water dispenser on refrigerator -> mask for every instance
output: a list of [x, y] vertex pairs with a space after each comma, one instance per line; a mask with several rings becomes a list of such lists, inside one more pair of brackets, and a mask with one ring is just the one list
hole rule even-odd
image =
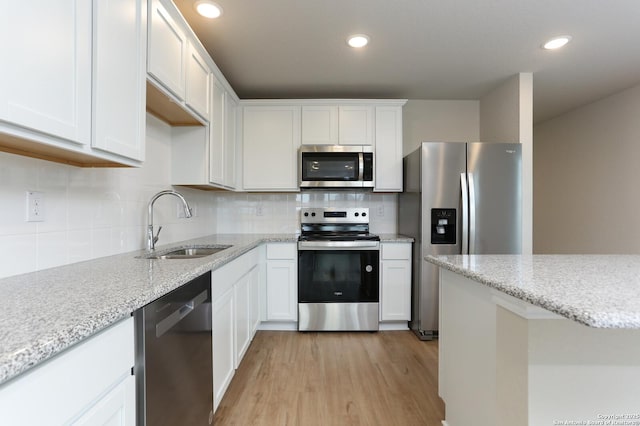
[[431, 244], [456, 244], [456, 209], [447, 209], [435, 208], [431, 210]]

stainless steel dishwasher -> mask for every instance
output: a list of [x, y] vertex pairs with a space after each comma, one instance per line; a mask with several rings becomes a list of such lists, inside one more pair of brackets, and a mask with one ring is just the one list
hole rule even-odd
[[137, 399], [137, 425], [142, 426], [206, 425], [213, 423], [213, 379], [212, 356], [211, 272], [208, 272], [136, 311], [136, 364], [135, 368]]

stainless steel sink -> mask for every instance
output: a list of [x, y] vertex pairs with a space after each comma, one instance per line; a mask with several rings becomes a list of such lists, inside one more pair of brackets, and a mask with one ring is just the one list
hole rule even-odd
[[232, 247], [231, 245], [213, 245], [211, 246], [199, 246], [183, 247], [166, 251], [160, 251], [143, 257], [147, 259], [191, 259], [203, 257], [211, 255]]

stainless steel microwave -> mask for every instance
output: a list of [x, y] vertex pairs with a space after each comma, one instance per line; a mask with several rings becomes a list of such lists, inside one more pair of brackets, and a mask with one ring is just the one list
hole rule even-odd
[[304, 188], [374, 188], [374, 158], [372, 147], [364, 146], [318, 145], [305, 145], [300, 148], [299, 165], [299, 187]]

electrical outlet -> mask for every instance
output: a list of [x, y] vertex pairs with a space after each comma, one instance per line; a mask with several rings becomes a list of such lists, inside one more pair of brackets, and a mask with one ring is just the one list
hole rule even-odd
[[381, 217], [384, 216], [384, 205], [379, 205], [377, 208], [376, 213], [377, 211], [377, 216]]
[[27, 211], [27, 215], [26, 222], [41, 222], [45, 220], [45, 207], [44, 192], [28, 191], [26, 197]]
[[263, 206], [262, 205], [258, 205], [256, 208], [256, 216], [263, 216], [264, 214]]

